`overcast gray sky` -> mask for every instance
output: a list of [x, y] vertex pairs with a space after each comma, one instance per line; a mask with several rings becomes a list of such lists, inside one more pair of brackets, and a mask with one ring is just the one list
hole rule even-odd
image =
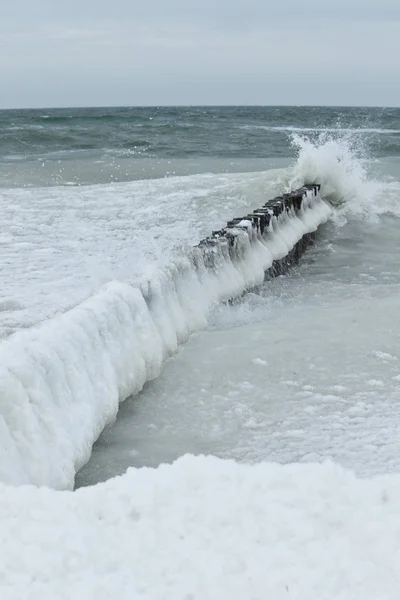
[[133, 105], [194, 104], [263, 104], [400, 105], [400, 0], [201, 0], [9, 0], [0, 12], [0, 108], [25, 107]]

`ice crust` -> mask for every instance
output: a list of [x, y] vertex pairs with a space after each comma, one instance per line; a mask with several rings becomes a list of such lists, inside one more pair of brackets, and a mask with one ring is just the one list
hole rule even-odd
[[119, 403], [142, 389], [144, 383], [158, 376], [164, 362], [192, 332], [204, 326], [212, 306], [262, 282], [266, 271], [275, 259], [282, 258], [305, 234], [314, 231], [331, 216], [332, 208], [319, 196], [307, 191], [300, 210], [291, 209], [272, 219], [263, 234], [248, 221], [230, 232], [236, 240], [232, 247], [224, 240], [213, 246], [197, 247], [137, 287], [117, 281], [107, 284], [95, 295], [71, 310], [36, 327], [15, 334], [0, 344], [0, 428], [2, 432], [0, 450], [0, 480], [6, 483], [43, 485], [58, 489], [73, 488], [75, 472], [89, 459], [92, 445], [104, 427], [115, 419]]

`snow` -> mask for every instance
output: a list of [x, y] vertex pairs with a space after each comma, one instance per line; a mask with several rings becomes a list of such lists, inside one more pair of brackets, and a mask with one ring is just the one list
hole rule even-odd
[[129, 470], [125, 476], [73, 493], [31, 487], [15, 488], [2, 485], [0, 492], [0, 529], [1, 533], [0, 596], [3, 600], [77, 600], [135, 599], [212, 600], [274, 599], [363, 600], [397, 600], [400, 587], [400, 548], [398, 542], [400, 534], [400, 476], [395, 475], [359, 481], [352, 473], [332, 464], [283, 466], [274, 464], [243, 465], [210, 457], [185, 456], [172, 465], [151, 469]]
[[285, 239], [286, 253], [307, 232], [313, 231], [331, 215], [331, 208], [319, 197], [307, 192], [301, 210], [272, 219], [269, 229], [263, 236], [249, 225], [248, 231], [232, 231], [236, 236], [236, 245], [228, 251], [228, 244], [222, 242], [216, 247], [196, 248], [161, 270], [155, 271], [137, 287], [124, 282], [112, 282], [75, 308], [36, 327], [13, 334], [0, 345], [0, 421], [3, 434], [0, 446], [0, 480], [12, 484], [34, 483], [60, 489], [73, 488], [75, 472], [89, 459], [93, 443], [106, 425], [115, 419], [119, 403], [142, 389], [144, 383], [158, 376], [164, 362], [192, 332], [204, 326], [211, 307], [222, 300], [230, 298], [263, 281], [264, 272], [282, 252], [275, 244], [277, 239]]

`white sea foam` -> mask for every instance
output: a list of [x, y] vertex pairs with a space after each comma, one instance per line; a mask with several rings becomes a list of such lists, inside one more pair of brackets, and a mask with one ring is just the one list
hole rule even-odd
[[177, 248], [188, 248], [232, 218], [254, 206], [258, 206], [281, 191], [279, 170], [258, 173], [209, 175], [205, 174], [104, 185], [0, 190], [0, 199], [3, 227], [0, 237], [0, 288], [5, 296], [14, 300], [14, 309], [0, 312], [0, 338], [14, 331], [36, 324], [76, 305], [92, 295], [105, 283], [116, 280], [132, 284], [142, 280], [150, 265], [166, 265], [172, 262]]
[[246, 220], [239, 229], [231, 231], [237, 241], [230, 249], [226, 243], [196, 248], [161, 271], [156, 271], [137, 287], [121, 282], [112, 282], [82, 304], [38, 327], [15, 334], [0, 345], [0, 376], [1, 420], [0, 477], [2, 481], [15, 484], [32, 483], [59, 488], [72, 488], [75, 473], [89, 458], [92, 444], [106, 424], [115, 419], [119, 402], [140, 390], [145, 382], [157, 376], [165, 359], [196, 329], [204, 324], [213, 305], [263, 281], [265, 271], [273, 261], [287, 253], [304, 234], [313, 231], [330, 217], [331, 209], [320, 197], [308, 193], [303, 200], [302, 210], [273, 217], [263, 236]]
[[329, 128], [325, 127], [309, 127], [287, 126], [277, 126], [255, 125], [245, 125], [239, 127], [242, 129], [251, 129], [269, 131], [273, 131], [293, 133], [314, 133], [318, 134], [322, 133], [359, 135], [368, 134], [394, 134], [392, 135], [400, 134], [400, 130], [396, 129], [359, 127], [355, 128], [347, 127], [333, 127]]
[[293, 134], [293, 144], [299, 154], [295, 165], [288, 177], [288, 189], [292, 189], [305, 181], [320, 183], [322, 196], [341, 209], [342, 214], [348, 212], [369, 219], [374, 219], [379, 215], [387, 213], [400, 216], [400, 182], [387, 177], [374, 177], [370, 175], [364, 149], [351, 135], [338, 138], [322, 135], [316, 140], [311, 140], [307, 137]]

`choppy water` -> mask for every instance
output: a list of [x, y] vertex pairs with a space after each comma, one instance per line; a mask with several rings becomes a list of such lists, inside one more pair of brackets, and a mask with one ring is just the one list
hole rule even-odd
[[[317, 243], [293, 272], [244, 297], [238, 305], [215, 307], [206, 326], [192, 337], [167, 364], [163, 374], [122, 406], [116, 423], [105, 430], [95, 446], [91, 461], [77, 476], [77, 485], [86, 485], [122, 472], [129, 466], [156, 465], [187, 452], [215, 454], [243, 461], [275, 460], [282, 462], [334, 459], [364, 474], [393, 471], [399, 469], [400, 387], [400, 327], [396, 316], [400, 289], [398, 231], [400, 212], [400, 109], [268, 108], [184, 108], [85, 109], [0, 112], [0, 197], [3, 218], [0, 261], [0, 331], [4, 338], [46, 320], [50, 330], [55, 316], [91, 297], [107, 282], [118, 281], [135, 286], [183, 254], [210, 231], [264, 203], [268, 198], [310, 180], [322, 183], [322, 195], [336, 207], [333, 219], [320, 230]], [[18, 373], [32, 398], [35, 393], [36, 354], [32, 356], [25, 375], [25, 362], [18, 362]], [[24, 440], [26, 423], [11, 416], [14, 439]], [[73, 444], [78, 420], [62, 443]], [[3, 389], [4, 408], [15, 392]], [[89, 408], [93, 391], [86, 388]]]
[[400, 108], [258, 107], [156, 107], [152, 108], [98, 108], [0, 111], [0, 185], [15, 186], [26, 185], [71, 185], [123, 181], [175, 174], [182, 175], [195, 172], [248, 171], [262, 169], [264, 164], [280, 166], [297, 155], [292, 143], [292, 134], [307, 135], [312, 141], [321, 136], [348, 138], [357, 149], [373, 158], [398, 156], [400, 151]]

